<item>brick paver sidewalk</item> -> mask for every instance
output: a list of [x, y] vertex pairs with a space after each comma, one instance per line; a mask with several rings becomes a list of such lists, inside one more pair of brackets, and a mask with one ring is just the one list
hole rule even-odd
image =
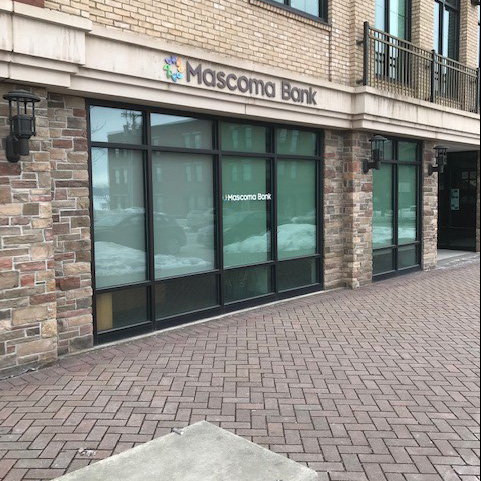
[[54, 367], [0, 383], [0, 479], [7, 480], [47, 480], [170, 432], [173, 427], [182, 427], [205, 419], [320, 471], [320, 480], [425, 481], [479, 481], [479, 261], [459, 267], [406, 276], [356, 291], [339, 291], [300, 299], [168, 333], [65, 359]]

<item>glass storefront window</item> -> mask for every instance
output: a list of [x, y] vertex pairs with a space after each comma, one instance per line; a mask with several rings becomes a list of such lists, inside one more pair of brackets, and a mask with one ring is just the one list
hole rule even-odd
[[142, 152], [119, 149], [93, 148], [92, 155], [94, 238], [96, 287], [100, 288], [131, 284], [136, 282], [145, 281], [147, 277], [146, 228], [144, 180], [144, 164]]
[[419, 144], [415, 142], [391, 140], [389, 144], [391, 157], [386, 156], [385, 162], [381, 164], [381, 169], [373, 172], [373, 271], [375, 276], [391, 273], [420, 265], [420, 244], [418, 228], [419, 218], [419, 179], [422, 163], [420, 157]]
[[278, 268], [279, 272], [278, 276], [279, 290], [281, 291], [285, 291], [302, 287], [310, 286], [318, 282], [317, 265], [317, 259], [301, 259], [299, 260], [289, 261], [280, 263]]
[[209, 120], [198, 119], [187, 117], [159, 114], [152, 114], [151, 119], [151, 128], [152, 146], [158, 146], [191, 149], [211, 150], [213, 146], [213, 122]]
[[412, 267], [419, 265], [418, 258], [418, 247], [414, 245], [415, 246], [410, 246], [400, 247], [398, 256], [399, 258], [399, 269], [404, 269]]
[[292, 129], [278, 129], [276, 137], [277, 143], [277, 153], [280, 155], [298, 155], [315, 156], [317, 148], [317, 136], [315, 132], [304, 131]]
[[218, 299], [218, 291], [217, 278], [214, 274], [197, 276], [174, 279], [166, 281], [156, 285], [156, 304], [157, 320], [159, 320], [183, 314], [197, 311], [217, 306], [219, 302]]
[[373, 177], [374, 188], [373, 197], [373, 247], [376, 249], [393, 245], [394, 241], [394, 222], [393, 193], [392, 189], [393, 185], [393, 166], [388, 164], [382, 164], [380, 170], [373, 170]]
[[91, 140], [94, 142], [106, 142], [114, 144], [142, 144], [143, 140], [143, 116], [142, 112], [128, 109], [111, 108], [98, 106], [92, 106], [90, 109], [90, 122]]
[[408, 165], [400, 165], [398, 172], [399, 181], [398, 182], [399, 198], [398, 202], [399, 206], [398, 215], [398, 244], [414, 243], [417, 239], [417, 214], [418, 210], [417, 199], [417, 167]]
[[96, 297], [96, 315], [97, 331], [101, 332], [138, 325], [149, 321], [147, 289], [143, 288], [123, 290], [101, 294]]
[[268, 133], [269, 129], [263, 126], [222, 122], [221, 125], [221, 136], [222, 150], [229, 152], [258, 153], [265, 153], [270, 150]]
[[317, 221], [318, 215], [316, 203], [316, 162], [312, 160], [277, 160], [278, 186], [278, 256], [281, 260], [316, 254], [317, 250]]
[[265, 262], [271, 259], [271, 230], [270, 226], [272, 201], [270, 166], [270, 161], [265, 159], [238, 157], [224, 157], [222, 168], [222, 182], [224, 254], [224, 268]]
[[398, 160], [402, 162], [417, 162], [417, 155], [418, 144], [413, 142], [399, 142], [398, 150], [399, 150], [398, 156]]
[[321, 139], [319, 132], [299, 129], [166, 114], [147, 108], [141, 110], [92, 106], [90, 110], [91, 140], [93, 226], [96, 286], [96, 317], [98, 340], [109, 340], [114, 331], [132, 328], [136, 333], [177, 321], [178, 316], [193, 319], [210, 311], [218, 313], [227, 305], [261, 298], [275, 299], [302, 289], [310, 290], [321, 283], [320, 232], [322, 228], [320, 203]]
[[157, 152], [153, 154], [154, 238], [155, 269], [157, 279], [211, 270], [215, 268], [215, 230], [213, 160], [211, 156]]
[[373, 259], [373, 269], [374, 275], [378, 275], [387, 273], [391, 272], [395, 270], [394, 263], [394, 251], [390, 249], [388, 250], [383, 250], [374, 252]]
[[226, 271], [224, 278], [224, 291], [225, 301], [227, 304], [250, 299], [266, 295], [272, 292], [272, 268], [269, 266], [260, 266], [241, 269], [237, 269]]

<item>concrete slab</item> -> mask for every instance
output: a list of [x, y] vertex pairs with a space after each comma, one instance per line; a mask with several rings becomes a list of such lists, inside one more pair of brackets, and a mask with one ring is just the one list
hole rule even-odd
[[57, 481], [213, 481], [318, 481], [318, 476], [315, 472], [284, 457], [269, 451], [207, 422], [200, 422], [183, 430], [181, 435], [174, 433], [133, 449], [57, 479]]

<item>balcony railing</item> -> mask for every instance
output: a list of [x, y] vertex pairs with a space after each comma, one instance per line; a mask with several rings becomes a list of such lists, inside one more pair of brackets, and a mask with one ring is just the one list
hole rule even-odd
[[366, 22], [364, 26], [364, 73], [363, 84], [385, 90], [395, 94], [403, 95], [470, 112], [480, 113], [480, 70], [468, 67], [456, 61], [439, 55], [435, 52], [422, 49], [407, 41], [373, 28]]

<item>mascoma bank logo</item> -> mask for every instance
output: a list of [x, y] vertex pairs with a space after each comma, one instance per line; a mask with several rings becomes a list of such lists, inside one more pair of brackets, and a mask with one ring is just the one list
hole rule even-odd
[[165, 59], [164, 71], [166, 72], [167, 79], [174, 81], [172, 82], [177, 82], [185, 77], [184, 76], [185, 69], [182, 63], [182, 59], [174, 55]]

